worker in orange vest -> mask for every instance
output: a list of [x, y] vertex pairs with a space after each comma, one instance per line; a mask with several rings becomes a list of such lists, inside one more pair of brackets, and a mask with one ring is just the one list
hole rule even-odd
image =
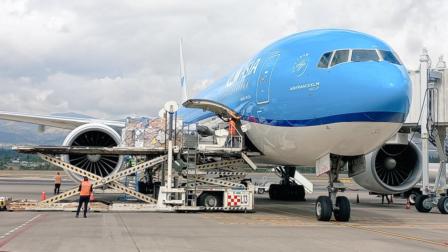
[[87, 177], [84, 177], [84, 178], [79, 187], [79, 188], [80, 195], [79, 202], [76, 214], [76, 218], [80, 217], [79, 216], [79, 214], [82, 204], [84, 204], [84, 218], [87, 218], [86, 213], [87, 213], [87, 209], [90, 198], [90, 196], [93, 191], [93, 187], [91, 183], [89, 181]]
[[229, 141], [229, 145], [231, 148], [236, 147], [238, 147], [239, 143], [238, 134], [236, 123], [237, 122], [233, 119], [230, 119], [228, 123]]
[[54, 176], [55, 181], [54, 194], [59, 194], [60, 190], [60, 189], [62, 178], [59, 172], [58, 171], [55, 177]]
[[230, 121], [229, 119], [228, 125], [228, 129], [230, 136], [236, 136], [237, 134], [236, 124], [235, 120], [231, 119]]

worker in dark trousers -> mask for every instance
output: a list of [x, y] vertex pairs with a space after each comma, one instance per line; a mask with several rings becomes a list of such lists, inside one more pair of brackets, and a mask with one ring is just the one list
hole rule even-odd
[[82, 205], [84, 204], [84, 218], [87, 218], [87, 214], [86, 216], [89, 200], [90, 200], [90, 196], [93, 191], [93, 187], [87, 177], [84, 177], [84, 178], [79, 187], [80, 196], [79, 201], [79, 203], [76, 214], [76, 218], [80, 217], [79, 216], [79, 213]]
[[60, 193], [60, 189], [62, 178], [59, 172], [57, 172], [57, 173], [54, 179], [55, 179], [54, 194], [58, 194]]

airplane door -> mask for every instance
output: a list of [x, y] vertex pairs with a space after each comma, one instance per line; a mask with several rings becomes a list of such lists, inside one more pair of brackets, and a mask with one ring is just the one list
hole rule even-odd
[[263, 63], [262, 69], [261, 69], [257, 83], [257, 87], [256, 96], [257, 104], [264, 104], [269, 102], [270, 98], [270, 84], [272, 73], [274, 69], [280, 55], [278, 52], [276, 52], [267, 57]]

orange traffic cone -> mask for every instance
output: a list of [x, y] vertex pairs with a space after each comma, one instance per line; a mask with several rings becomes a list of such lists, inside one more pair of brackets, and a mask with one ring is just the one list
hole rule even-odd
[[41, 194], [41, 201], [47, 200], [46, 199], [46, 194], [47, 193], [43, 192]]
[[90, 200], [91, 202], [95, 200], [95, 198], [93, 192], [90, 194]]

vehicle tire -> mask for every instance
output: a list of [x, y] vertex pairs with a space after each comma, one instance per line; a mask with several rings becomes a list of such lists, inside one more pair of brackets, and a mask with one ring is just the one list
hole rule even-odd
[[338, 196], [336, 199], [336, 206], [339, 208], [334, 209], [334, 216], [337, 221], [345, 222], [349, 221], [350, 217], [351, 211], [350, 203], [347, 197], [343, 196]]
[[444, 214], [448, 214], [448, 196], [445, 196], [441, 197], [438, 201], [438, 205], [437, 205], [440, 212], [440, 213]]
[[430, 212], [432, 208], [432, 203], [430, 202], [431, 200], [428, 195], [417, 195], [416, 200], [415, 206], [418, 211], [424, 213]]
[[206, 193], [205, 194], [201, 196], [201, 205], [207, 207], [218, 207], [220, 202], [218, 196], [214, 194]]
[[322, 221], [329, 221], [331, 218], [333, 210], [332, 207], [332, 203], [330, 197], [326, 196], [319, 196], [316, 201], [315, 208], [315, 212], [317, 220]]
[[264, 194], [265, 191], [264, 188], [258, 188], [258, 194]]

